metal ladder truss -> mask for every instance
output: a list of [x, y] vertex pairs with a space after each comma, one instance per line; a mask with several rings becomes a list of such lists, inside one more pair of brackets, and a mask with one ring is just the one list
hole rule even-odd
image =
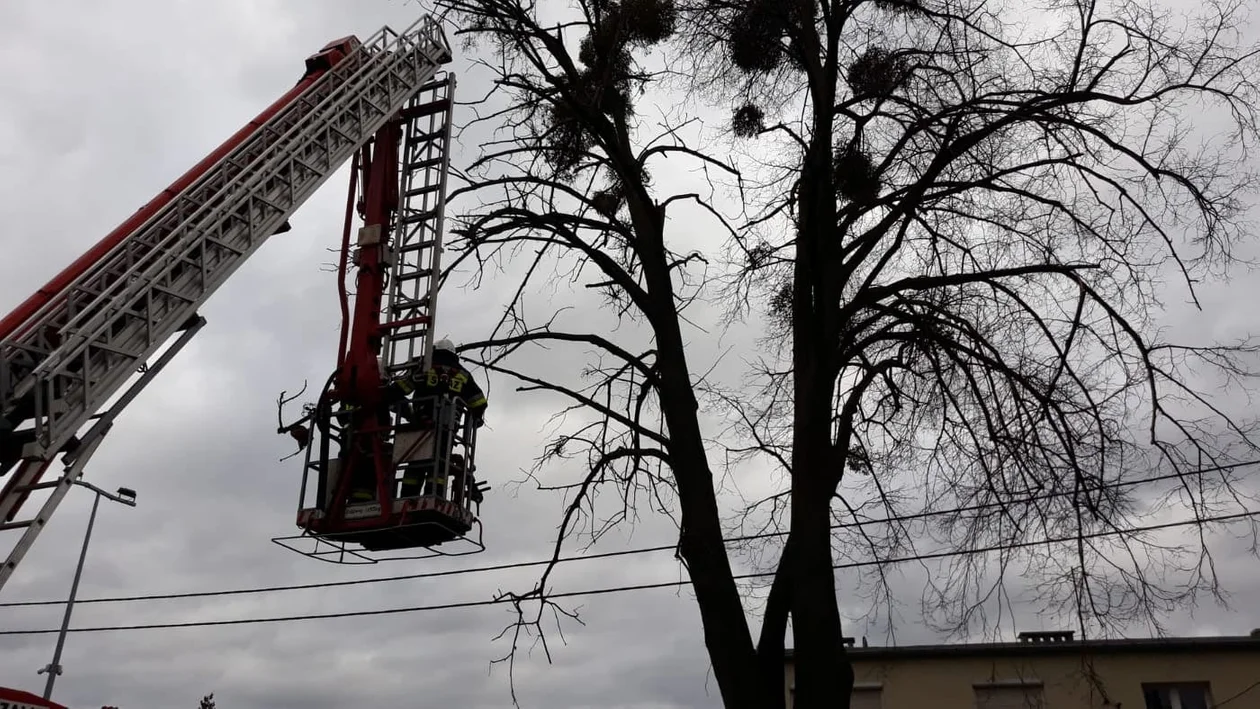
[[[156, 360], [143, 368], [141, 375], [108, 410], [94, 417], [95, 421], [82, 437], [78, 446], [63, 457], [65, 467], [58, 480], [45, 482], [38, 481], [53, 464], [53, 459], [22, 461], [0, 495], [0, 531], [23, 530], [23, 534], [14, 545], [0, 569], [0, 589], [4, 586], [75, 481], [82, 476], [84, 467], [102, 441], [116, 418], [127, 406], [204, 326], [206, 321], [199, 316], [194, 316], [182, 333]], [[9, 521], [31, 492], [46, 490], [50, 492], [37, 514], [28, 520]]]
[[[450, 61], [451, 49], [437, 21], [426, 15], [400, 33], [385, 27], [338, 64], [244, 142], [19, 327], [11, 339], [0, 343], [0, 403], [7, 405], [33, 396], [35, 441], [0, 492], [0, 531], [22, 529], [24, 534], [0, 569], [1, 588], [67, 491], [118, 414], [204, 323], [196, 310], [291, 214], [390, 118], [394, 116]], [[35, 518], [11, 522], [26, 497], [38, 490], [51, 491]], [[57, 482], [38, 482], [62, 450], [65, 469]], [[137, 370], [143, 375], [106, 413], [98, 413]], [[179, 332], [180, 338], [152, 365], [143, 364]], [[75, 436], [96, 419], [79, 438]]]
[[101, 306], [105, 294], [113, 284], [125, 281], [150, 256], [169, 243], [165, 240], [203, 205], [211, 202], [223, 188], [233, 183], [255, 161], [274, 148], [278, 140], [296, 125], [360, 68], [374, 45], [372, 40], [345, 58], [195, 181], [97, 262], [91, 265], [60, 293], [55, 296], [17, 329], [13, 337], [0, 345], [0, 403], [29, 394], [34, 384], [31, 375], [55, 353], [67, 325], [81, 313], [90, 313]]
[[402, 111], [405, 124], [400, 162], [400, 201], [392, 240], [393, 262], [383, 324], [386, 358], [384, 371], [391, 376], [401, 374], [413, 358], [422, 357], [426, 368], [431, 364], [437, 296], [441, 272], [442, 237], [451, 147], [452, 113], [456, 80], [453, 74], [445, 73], [441, 78], [423, 87]]
[[60, 316], [28, 326], [16, 342], [5, 343], [0, 360], [7, 360], [11, 351], [36, 351], [35, 335], [55, 326], [61, 341], [12, 390], [15, 399], [34, 392], [36, 437], [48, 455], [55, 454], [151, 352], [180, 328], [206, 299], [362, 144], [374, 134], [451, 56], [437, 23], [426, 17], [401, 34], [386, 29], [361, 47], [356, 70], [339, 84], [328, 82], [326, 95], [288, 126], [265, 126], [259, 130], [272, 138], [234, 177], [198, 201], [189, 193], [175, 200], [177, 217], [169, 221], [156, 218], [130, 238], [148, 242], [139, 248], [121, 246], [114, 255], [122, 259], [138, 255], [133, 264], [96, 272], [112, 274], [112, 278], [78, 284], [73, 312], [70, 298], [58, 298]]

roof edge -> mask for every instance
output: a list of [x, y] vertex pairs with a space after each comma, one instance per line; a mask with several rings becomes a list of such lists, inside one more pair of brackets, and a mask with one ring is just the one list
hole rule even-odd
[[[1004, 642], [865, 647], [847, 647], [848, 654], [855, 659], [915, 658], [1005, 655], [1050, 655], [1089, 652], [1112, 654], [1134, 654], [1171, 653], [1195, 651], [1244, 652], [1260, 652], [1260, 637], [1244, 636], [1208, 636], [1196, 637], [1077, 640], [1054, 642]], [[795, 651], [789, 647], [785, 652], [785, 660], [790, 661]]]

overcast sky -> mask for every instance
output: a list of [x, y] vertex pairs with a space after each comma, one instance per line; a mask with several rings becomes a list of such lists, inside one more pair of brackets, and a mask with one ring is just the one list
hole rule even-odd
[[[484, 505], [486, 553], [465, 559], [397, 562], [369, 568], [336, 567], [299, 557], [267, 541], [293, 530], [299, 471], [295, 461], [279, 463], [290, 442], [274, 434], [276, 395], [325, 378], [334, 364], [338, 318], [333, 275], [321, 269], [339, 236], [346, 183], [343, 170], [292, 218], [293, 231], [274, 238], [202, 308], [210, 325], [119, 421], [86, 473], [89, 480], [109, 490], [123, 485], [138, 490], [138, 508], [101, 504], [80, 598], [340, 580], [538, 559], [548, 553], [562, 500], [527, 487], [503, 489], [541, 451], [551, 402], [515, 395], [507, 380], [491, 379], [490, 426], [484, 431], [479, 470], [495, 487]], [[214, 0], [100, 0], [90, 3], [7, 0], [0, 7], [0, 258], [0, 312], [14, 306], [293, 84], [301, 74], [303, 59], [333, 38], [411, 24], [419, 9], [400, 0]], [[512, 618], [505, 607], [295, 623], [70, 635], [55, 699], [72, 707], [118, 706], [127, 709], [194, 707], [199, 697], [213, 691], [222, 709], [319, 709], [355, 705], [497, 707], [510, 705], [505, 671], [488, 665], [509, 647], [492, 639]], [[568, 622], [563, 640], [552, 635], [552, 665], [537, 651], [517, 663], [518, 696], [527, 707], [681, 708], [717, 706], [693, 602], [688, 591], [655, 590], [581, 598], [583, 626]], [[336, 612], [488, 599], [499, 590], [529, 590], [534, 571], [524, 570], [290, 593], [130, 604], [79, 605], [75, 627]], [[68, 590], [92, 495], [76, 487], [2, 594], [0, 601], [61, 598]], [[1260, 573], [1238, 544], [1221, 540], [1222, 569], [1239, 613], [1209, 608], [1173, 619], [1172, 631], [1185, 634], [1244, 633], [1260, 623]], [[681, 573], [668, 552], [563, 565], [553, 580], [558, 591], [676, 580]], [[1207, 294], [1208, 316], [1185, 314], [1186, 331], [1219, 338], [1250, 329], [1260, 276], [1242, 274], [1233, 285]], [[439, 331], [459, 341], [484, 336], [509, 285], [492, 281], [478, 293], [450, 290], [442, 296]], [[39, 691], [55, 636], [0, 637], [0, 685]], [[648, 515], [634, 529], [601, 543], [598, 551], [672, 543], [670, 522]], [[60, 608], [0, 609], [0, 629], [57, 627]], [[706, 362], [725, 348], [748, 345], [747, 332], [708, 337], [692, 332], [697, 361]], [[896, 630], [900, 643], [935, 640], [905, 615]], [[470, 78], [460, 85], [463, 97], [478, 95], [485, 89]], [[464, 145], [453, 159], [461, 165], [476, 147]], [[910, 573], [903, 581], [913, 599], [918, 580]], [[875, 633], [856, 621], [848, 634]], [[855, 620], [864, 606], [859, 602], [845, 606]]]

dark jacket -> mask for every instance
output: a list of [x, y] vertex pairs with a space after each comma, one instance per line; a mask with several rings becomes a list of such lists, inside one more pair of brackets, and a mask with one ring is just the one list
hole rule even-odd
[[408, 374], [395, 380], [388, 386], [386, 400], [392, 403], [410, 396], [413, 400], [436, 394], [450, 394], [462, 399], [475, 426], [482, 425], [488, 403], [484, 393], [474, 380], [470, 372], [460, 364], [457, 357], [453, 357], [442, 352], [436, 352], [434, 358], [434, 364], [426, 371], [421, 371], [418, 366]]

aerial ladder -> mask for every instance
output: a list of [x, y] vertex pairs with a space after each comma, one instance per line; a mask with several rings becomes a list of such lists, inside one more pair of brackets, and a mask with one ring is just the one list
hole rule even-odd
[[[460, 481], [404, 497], [399, 492], [400, 471], [408, 464], [394, 449], [399, 429], [408, 426], [396, 405], [388, 408], [381, 393], [390, 380], [431, 364], [456, 78], [442, 67], [451, 61], [451, 48], [439, 24], [426, 14], [401, 33], [385, 27], [364, 42], [353, 36], [333, 41], [306, 60], [303, 78], [289, 91], [0, 321], [0, 532], [12, 545], [0, 569], [2, 589], [120, 414], [206, 324], [199, 308], [270, 236], [289, 230], [289, 217], [347, 160], [353, 165], [339, 272], [343, 321], [337, 368], [299, 422], [279, 428], [303, 442], [305, 454], [297, 523], [300, 533], [272, 540], [320, 560], [371, 564], [384, 552], [411, 551], [414, 556], [481, 551], [479, 505], [484, 486], [473, 480], [476, 432], [457, 399], [436, 395], [434, 404], [450, 428], [426, 469], [429, 476]], [[368, 502], [348, 500], [349, 485], [368, 479], [375, 496]], [[355, 286], [353, 310], [345, 284], [352, 268]], [[355, 237], [350, 231], [355, 211], [363, 222]]]

